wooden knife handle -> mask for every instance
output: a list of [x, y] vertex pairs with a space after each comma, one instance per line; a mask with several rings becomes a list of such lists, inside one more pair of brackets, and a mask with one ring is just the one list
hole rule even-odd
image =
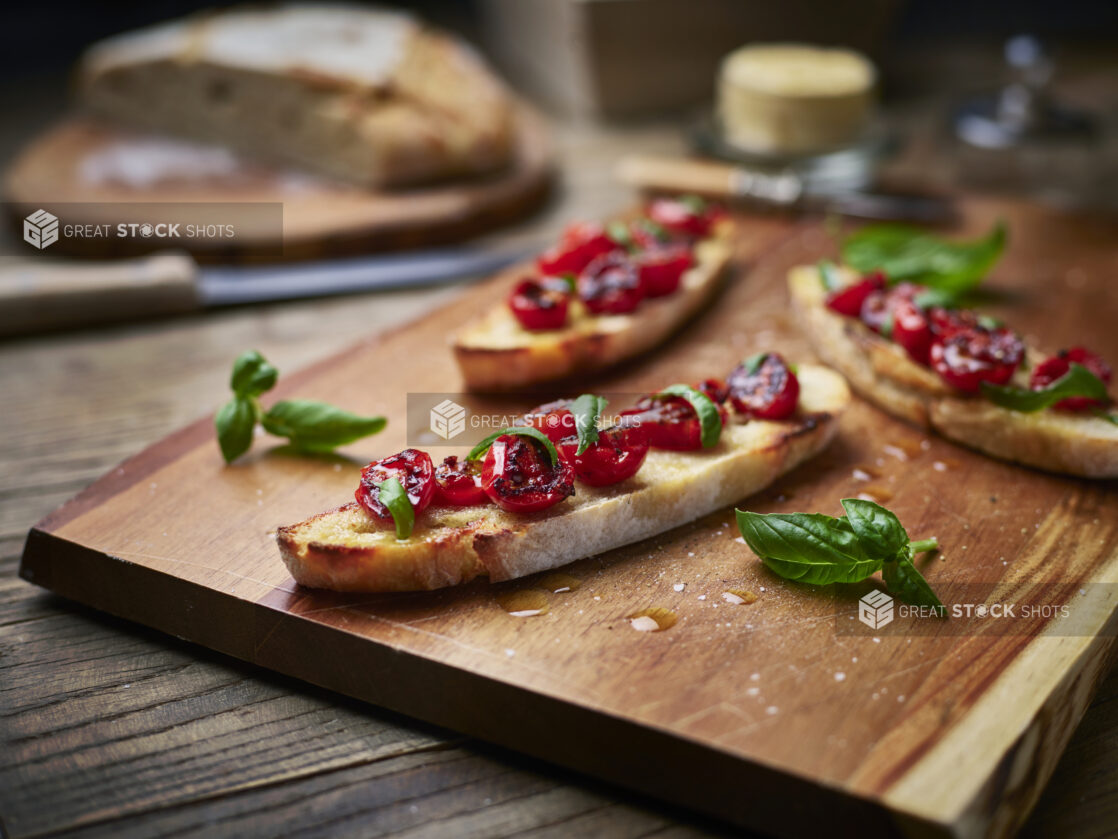
[[697, 193], [711, 197], [728, 198], [734, 195], [734, 167], [721, 163], [688, 159], [638, 155], [624, 157], [617, 166], [616, 178], [626, 185], [646, 190], [681, 193]]
[[169, 252], [141, 258], [107, 262], [75, 262], [19, 257], [0, 258], [0, 335], [15, 335], [124, 319], [185, 312], [199, 308], [196, 286], [197, 265], [188, 254]]

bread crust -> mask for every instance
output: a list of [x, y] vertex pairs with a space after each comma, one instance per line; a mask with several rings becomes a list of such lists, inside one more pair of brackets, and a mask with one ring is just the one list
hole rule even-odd
[[478, 391], [500, 391], [595, 371], [641, 354], [660, 344], [692, 318], [715, 296], [732, 254], [723, 227], [713, 237], [698, 242], [695, 248], [695, 265], [684, 274], [679, 290], [666, 297], [644, 300], [632, 314], [593, 316], [576, 301], [572, 305], [571, 322], [563, 329], [536, 333], [523, 329], [502, 301], [481, 318], [468, 324], [453, 340], [452, 348], [466, 387]]
[[718, 447], [700, 452], [651, 451], [637, 476], [613, 487], [593, 488], [579, 485], [575, 496], [548, 510], [531, 515], [512, 515], [493, 506], [462, 508], [430, 508], [421, 515], [411, 538], [400, 543], [392, 533], [377, 525], [354, 503], [278, 530], [277, 541], [285, 564], [297, 582], [310, 587], [369, 592], [427, 590], [463, 583], [482, 576], [496, 582], [547, 570], [661, 533], [746, 498], [821, 451], [832, 439], [851, 395], [842, 377], [824, 368], [805, 364], [800, 369], [801, 394], [798, 415], [781, 422], [759, 421], [727, 425]]
[[1049, 471], [1091, 478], [1118, 478], [1118, 426], [1098, 417], [1048, 410], [1028, 414], [1003, 408], [979, 396], [967, 397], [945, 385], [934, 372], [912, 361], [901, 347], [881, 337], [855, 319], [834, 313], [825, 307], [826, 296], [816, 266], [799, 266], [791, 270], [788, 280], [792, 303], [819, 357], [846, 377], [856, 392], [894, 416], [995, 457]]

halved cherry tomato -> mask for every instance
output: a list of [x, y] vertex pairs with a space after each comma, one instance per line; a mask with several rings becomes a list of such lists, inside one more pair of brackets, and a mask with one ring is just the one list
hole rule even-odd
[[826, 303], [827, 307], [840, 314], [851, 317], [859, 317], [866, 299], [875, 291], [883, 291], [887, 285], [885, 276], [879, 272], [875, 272], [850, 285], [833, 291], [827, 296]]
[[[1106, 385], [1110, 384], [1113, 373], [1108, 363], [1098, 355], [1082, 347], [1074, 347], [1061, 352], [1037, 365], [1030, 378], [1030, 388], [1036, 390], [1047, 386], [1061, 378], [1069, 372], [1071, 363], [1080, 364], [1094, 374]], [[1107, 403], [1088, 397], [1068, 397], [1055, 404], [1055, 408], [1067, 411], [1083, 411], [1095, 408], [1105, 408]]]
[[725, 211], [719, 206], [691, 196], [684, 198], [663, 198], [652, 201], [648, 209], [648, 217], [661, 226], [675, 232], [701, 238], [709, 235], [715, 223], [725, 216]]
[[524, 425], [533, 427], [540, 431], [554, 443], [558, 443], [561, 439], [576, 433], [576, 428], [573, 415], [569, 409], [573, 400], [567, 399], [561, 399], [535, 407], [517, 421], [517, 425]]
[[930, 358], [930, 350], [933, 339], [932, 327], [925, 312], [910, 299], [898, 301], [893, 310], [892, 340], [905, 349], [909, 356], [918, 363], [928, 366]]
[[1024, 345], [1016, 334], [1005, 328], [986, 329], [980, 328], [960, 328], [946, 336], [939, 336], [932, 343], [929, 356], [932, 368], [950, 385], [964, 392], [977, 393], [983, 381], [1001, 385], [1009, 381], [1024, 356]]
[[581, 454], [576, 454], [580, 439], [575, 435], [567, 437], [556, 444], [561, 459], [572, 467], [577, 479], [590, 486], [607, 486], [621, 482], [635, 475], [646, 458], [649, 444], [644, 428], [632, 426], [614, 426], [600, 431], [598, 441], [592, 444]]
[[684, 243], [670, 245], [656, 245], [633, 255], [632, 259], [637, 264], [641, 283], [643, 287], [644, 296], [652, 298], [670, 295], [678, 289], [683, 275], [693, 264], [692, 249]]
[[728, 388], [726, 384], [723, 380], [716, 378], [708, 378], [696, 384], [695, 389], [706, 394], [710, 398], [717, 404], [725, 402], [728, 396]]
[[526, 329], [535, 331], [560, 329], [567, 322], [570, 295], [569, 288], [563, 280], [547, 278], [545, 280], [527, 279], [523, 280], [516, 285], [508, 301], [509, 308], [520, 323]]
[[451, 454], [434, 470], [435, 502], [455, 506], [471, 506], [487, 503], [489, 499], [482, 487], [482, 465], [480, 461], [463, 460]]
[[768, 352], [752, 370], [744, 364], [739, 365], [727, 378], [729, 399], [735, 410], [745, 416], [773, 420], [785, 419], [795, 412], [800, 389], [797, 377], [780, 355]]
[[430, 456], [426, 453], [415, 449], [406, 449], [397, 454], [370, 463], [362, 470], [360, 483], [355, 493], [356, 500], [371, 516], [383, 522], [390, 523], [394, 520], [387, 507], [380, 501], [378, 484], [390, 478], [395, 478], [401, 483], [417, 515], [430, 504], [435, 492], [434, 469]]
[[568, 226], [564, 232], [560, 242], [540, 255], [536, 261], [542, 274], [557, 276], [568, 274], [579, 275], [589, 263], [599, 256], [617, 249], [618, 245], [607, 234], [602, 225], [595, 223], [576, 223]]
[[482, 485], [487, 496], [504, 510], [519, 513], [535, 512], [552, 506], [574, 494], [574, 472], [571, 466], [561, 461], [553, 466], [547, 452], [543, 451], [539, 444], [521, 435], [505, 434], [495, 440], [485, 458], [482, 474]]
[[[636, 407], [620, 412], [618, 425], [643, 429], [649, 445], [653, 448], [680, 451], [698, 450], [702, 447], [701, 436], [701, 423], [695, 410], [685, 398], [674, 396], [643, 396], [638, 401]], [[720, 403], [718, 406], [723, 425], [726, 421], [726, 410]]]
[[621, 314], [635, 310], [645, 294], [637, 267], [626, 252], [616, 251], [597, 257], [578, 277], [577, 286], [579, 297], [591, 312], [602, 314]]

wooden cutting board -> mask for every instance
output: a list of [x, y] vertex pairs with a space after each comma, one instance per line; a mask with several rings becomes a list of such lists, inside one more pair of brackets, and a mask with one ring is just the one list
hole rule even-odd
[[[236, 223], [235, 238], [177, 238], [174, 243], [205, 263], [308, 259], [436, 245], [467, 238], [516, 221], [545, 201], [554, 176], [555, 151], [543, 118], [526, 106], [520, 106], [516, 154], [511, 167], [495, 175], [404, 190], [375, 191], [250, 162], [217, 147], [196, 145], [132, 132], [80, 116], [63, 121], [29, 143], [3, 175], [3, 195], [10, 221], [19, 226], [27, 214], [43, 207], [70, 225], [115, 225], [122, 222], [178, 220]], [[152, 251], [153, 239], [63, 237], [51, 246], [51, 252], [91, 257], [123, 257]], [[160, 215], [152, 208], [137, 208], [136, 204], [213, 205], [218, 209]], [[282, 204], [282, 216], [271, 209]], [[232, 212], [229, 205], [246, 205]]]
[[[75, 599], [279, 671], [767, 832], [789, 836], [824, 828], [839, 835], [1002, 836], [1012, 832], [1032, 806], [1108, 664], [1118, 617], [1118, 493], [1114, 484], [1056, 477], [990, 460], [892, 420], [864, 403], [854, 403], [831, 449], [746, 504], [753, 510], [840, 512], [839, 498], [865, 493], [888, 503], [916, 538], [938, 535], [944, 549], [924, 570], [945, 601], [1011, 602], [1069, 606], [1071, 618], [999, 622], [974, 617], [866, 628], [855, 619], [858, 599], [871, 585], [811, 589], [776, 579], [738, 540], [729, 508], [658, 538], [563, 568], [565, 575], [399, 596], [343, 595], [299, 589], [287, 575], [272, 540], [273, 529], [349, 499], [362, 463], [404, 447], [406, 393], [454, 392], [460, 385], [445, 342], [465, 318], [491, 304], [517, 272], [469, 290], [454, 304], [283, 380], [273, 396], [319, 398], [391, 418], [388, 429], [332, 458], [291, 457], [259, 438], [251, 455], [224, 468], [207, 417], [122, 464], [31, 530], [20, 571], [25, 578]], [[967, 231], [983, 231], [1000, 215], [1011, 224], [1012, 245], [990, 281], [993, 313], [1008, 316], [1045, 349], [1081, 342], [1118, 359], [1118, 296], [1113, 294], [1115, 223], [1021, 206], [971, 202], [966, 209]], [[834, 245], [819, 223], [741, 218], [733, 274], [716, 304], [660, 351], [593, 384], [598, 391], [636, 392], [725, 372], [751, 351], [775, 347], [797, 360], [811, 355], [789, 312], [783, 278], [787, 267], [831, 253]], [[678, 621], [663, 632], [635, 632], [628, 617], [649, 607], [671, 610]], [[500, 403], [472, 399], [471, 408], [524, 409], [543, 396]], [[756, 594], [754, 603], [734, 606], [722, 595], [731, 588]], [[547, 610], [530, 618], [509, 612]]]

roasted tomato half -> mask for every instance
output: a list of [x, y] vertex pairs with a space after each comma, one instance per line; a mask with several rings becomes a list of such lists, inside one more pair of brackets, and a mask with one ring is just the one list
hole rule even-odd
[[573, 400], [562, 399], [535, 407], [518, 420], [516, 424], [533, 427], [539, 430], [555, 444], [564, 438], [576, 433], [576, 428], [573, 415], [569, 409]]
[[[702, 446], [701, 423], [695, 410], [685, 398], [674, 396], [643, 396], [638, 401], [636, 407], [620, 412], [619, 425], [626, 427], [635, 427], [643, 430], [651, 448], [681, 451], [699, 450]], [[723, 406], [718, 404], [723, 425], [726, 420], [726, 412]]]
[[537, 262], [540, 272], [546, 275], [559, 276], [567, 274], [577, 275], [583, 271], [589, 263], [599, 256], [617, 249], [618, 245], [607, 234], [603, 226], [596, 223], [576, 223], [567, 227], [559, 243], [546, 251], [538, 257]]
[[[1030, 387], [1035, 390], [1046, 387], [1061, 378], [1069, 372], [1071, 363], [1076, 363], [1082, 365], [1095, 375], [1107, 386], [1111, 383], [1113, 373], [1108, 363], [1098, 355], [1082, 347], [1074, 347], [1063, 351], [1037, 365], [1030, 378]], [[1106, 407], [1106, 403], [1099, 400], [1086, 397], [1068, 397], [1055, 404], [1055, 408], [1067, 411], [1081, 411]]]
[[577, 287], [579, 296], [589, 310], [597, 314], [621, 314], [630, 312], [636, 309], [644, 295], [639, 269], [626, 252], [616, 251], [598, 257], [578, 276]]
[[1024, 355], [1024, 347], [1019, 337], [1010, 330], [1001, 327], [993, 329], [973, 328], [969, 329], [961, 328], [945, 337], [941, 335], [934, 340], [930, 349], [930, 362], [932, 367], [946, 383], [963, 392], [978, 393], [982, 381], [1001, 386], [1010, 380]]
[[795, 412], [800, 390], [797, 376], [779, 354], [768, 353], [757, 363], [739, 365], [727, 378], [728, 397], [735, 410], [744, 416], [773, 420], [785, 419]]
[[663, 198], [655, 200], [649, 205], [647, 214], [650, 219], [670, 231], [698, 238], [709, 236], [716, 222], [725, 216], [725, 211], [719, 206], [693, 196], [679, 198]]
[[574, 494], [574, 471], [570, 465], [561, 461], [553, 466], [549, 455], [539, 444], [522, 435], [508, 434], [496, 438], [483, 463], [482, 485], [487, 496], [502, 509], [517, 513], [534, 512], [548, 508]]
[[644, 296], [652, 298], [670, 295], [678, 289], [683, 275], [694, 263], [692, 249], [686, 244], [678, 243], [666, 245], [659, 244], [639, 252], [632, 257], [638, 268]]
[[434, 471], [432, 460], [427, 453], [414, 449], [406, 449], [401, 452], [381, 460], [371, 462], [362, 470], [360, 483], [355, 493], [356, 500], [372, 517], [390, 524], [393, 519], [387, 507], [380, 501], [378, 484], [390, 478], [396, 478], [402, 485], [416, 513], [420, 512], [430, 504], [435, 492]]
[[453, 506], [471, 506], [487, 503], [489, 499], [482, 486], [482, 462], [461, 459], [453, 455], [448, 457], [434, 470], [435, 502]]
[[728, 396], [728, 388], [726, 384], [723, 380], [716, 378], [708, 378], [694, 385], [695, 389], [705, 394], [717, 404], [725, 402]]
[[556, 444], [561, 459], [572, 467], [577, 479], [590, 486], [606, 486], [618, 483], [631, 477], [637, 472], [644, 461], [649, 448], [647, 437], [643, 428], [634, 426], [613, 426], [599, 432], [599, 439], [581, 454], [576, 454], [580, 442], [576, 435], [569, 436]]
[[515, 286], [508, 300], [509, 308], [522, 326], [526, 329], [534, 331], [560, 329], [567, 322], [570, 295], [568, 286], [564, 280], [557, 278], [545, 278], [544, 280], [524, 279]]
[[879, 272], [875, 272], [850, 285], [832, 291], [826, 298], [826, 306], [837, 313], [850, 317], [859, 317], [867, 299], [873, 292], [883, 292], [887, 284], [885, 276]]
[[911, 299], [898, 301], [893, 310], [892, 340], [905, 349], [909, 356], [918, 363], [928, 365], [930, 361], [930, 349], [934, 337], [930, 321], [926, 313]]

